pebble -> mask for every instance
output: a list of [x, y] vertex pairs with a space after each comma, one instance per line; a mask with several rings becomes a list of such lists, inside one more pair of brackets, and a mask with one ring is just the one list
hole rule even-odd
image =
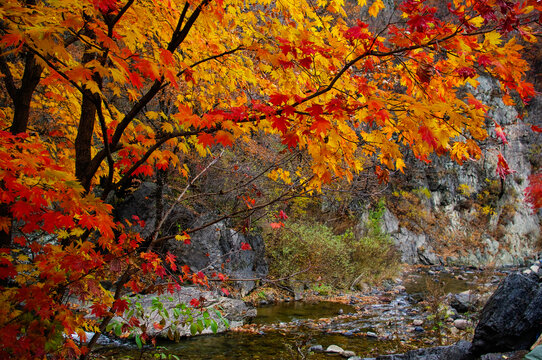
[[464, 330], [469, 326], [469, 322], [465, 319], [456, 319], [453, 324], [456, 328], [460, 330]]
[[415, 332], [423, 332], [425, 331], [422, 327], [418, 326], [417, 325], [414, 329]]
[[343, 357], [350, 358], [355, 356], [356, 355], [355, 352], [346, 350], [341, 353], [341, 354]]
[[424, 321], [420, 319], [416, 319], [413, 321], [413, 325], [415, 326], [419, 326], [423, 325]]
[[366, 336], [369, 337], [373, 338], [377, 338], [379, 336], [376, 333], [372, 332], [371, 333], [370, 331], [366, 333]]
[[331, 345], [327, 347], [326, 352], [331, 353], [336, 353], [340, 354], [344, 353], [344, 349], [336, 345]]
[[535, 264], [536, 265], [532, 265], [530, 268], [531, 271], [537, 274], [538, 274], [540, 268], [539, 266]]
[[319, 345], [314, 345], [309, 348], [309, 351], [312, 352], [323, 352], [323, 346], [318, 344]]

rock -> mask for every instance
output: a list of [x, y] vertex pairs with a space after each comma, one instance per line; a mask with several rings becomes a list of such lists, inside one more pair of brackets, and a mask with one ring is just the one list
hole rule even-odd
[[453, 323], [454, 327], [460, 330], [464, 330], [468, 328], [470, 324], [469, 321], [468, 321], [464, 319], [456, 319]]
[[514, 272], [503, 281], [484, 307], [474, 333], [472, 351], [475, 356], [491, 352], [502, 352], [520, 350], [527, 350], [536, 340], [542, 331], [542, 288], [537, 278]]
[[450, 306], [454, 309], [459, 313], [472, 312], [476, 310], [476, 305], [479, 298], [477, 295], [473, 294], [471, 290], [467, 290], [458, 294], [452, 294], [450, 302]]
[[461, 340], [454, 345], [420, 349], [409, 351], [404, 354], [386, 355], [378, 356], [375, 360], [463, 360], [468, 356], [471, 345], [468, 341]]
[[[189, 266], [194, 272], [205, 268], [209, 273], [214, 271], [227, 274], [231, 279], [252, 279], [265, 277], [268, 272], [268, 267], [265, 257], [265, 250], [264, 241], [261, 235], [245, 235], [228, 228], [226, 221], [221, 221], [191, 234], [191, 243], [187, 244], [174, 240], [168, 241], [167, 246], [170, 252], [178, 257], [180, 262]], [[240, 281], [236, 283], [243, 297], [256, 286], [256, 281]], [[197, 228], [212, 221], [215, 217], [208, 215], [197, 219], [190, 227]], [[242, 243], [248, 243], [252, 250], [240, 250]]]
[[415, 332], [423, 332], [425, 331], [422, 327], [418, 326], [417, 325], [414, 329]]
[[533, 273], [538, 274], [540, 267], [537, 265], [532, 265], [530, 268], [530, 269]]
[[[268, 271], [268, 267], [265, 257], [264, 239], [259, 235], [245, 235], [228, 228], [227, 222], [222, 221], [191, 234], [191, 245], [173, 239], [167, 241], [165, 245], [170, 252], [178, 258], [178, 265], [187, 265], [195, 272], [205, 269], [223, 273], [231, 278], [249, 279], [266, 277]], [[134, 225], [131, 230], [140, 233], [144, 239], [149, 239], [156, 224], [156, 196], [168, 194], [172, 192], [168, 187], [160, 188], [156, 183], [143, 182], [137, 190], [127, 196], [117, 208], [116, 218], [132, 221], [132, 216], [136, 216], [145, 221], [146, 226], [144, 228]], [[174, 204], [173, 209], [161, 228], [161, 236], [171, 236], [179, 233], [179, 229], [198, 228], [213, 221], [215, 217], [209, 214], [201, 215], [179, 204]], [[241, 281], [232, 283], [241, 290], [243, 296], [255, 287], [256, 283], [252, 281]], [[248, 243], [252, 250], [240, 251], [241, 243]], [[165, 211], [171, 207], [171, 203], [163, 204]], [[223, 263], [225, 268], [220, 268]]]
[[423, 325], [424, 321], [420, 319], [415, 319], [412, 324], [415, 326], [419, 326]]
[[355, 352], [346, 350], [341, 353], [341, 356], [348, 358], [354, 357], [356, 356]]
[[537, 346], [530, 352], [525, 356], [525, 360], [542, 360], [542, 346]]
[[327, 347], [326, 352], [329, 353], [334, 353], [341, 354], [345, 351], [342, 348], [336, 345], [331, 345]]
[[[127, 196], [116, 208], [116, 218], [132, 221], [132, 216], [136, 216], [145, 221], [145, 225], [143, 229], [138, 225], [134, 225], [131, 230], [140, 233], [141, 237], [145, 239], [149, 238], [156, 224], [156, 205], [155, 198], [160, 191], [159, 186], [151, 182], [143, 182], [138, 189]], [[178, 225], [184, 228], [188, 228], [190, 224], [194, 222], [196, 218], [196, 214], [179, 205], [175, 205], [172, 211], [162, 227], [163, 235], [170, 235], [174, 234], [171, 230], [176, 231]], [[168, 193], [169, 191], [166, 187], [163, 192]]]
[[527, 351], [513, 351], [515, 352], [497, 353], [491, 353], [482, 355], [479, 359], [480, 360], [501, 360], [505, 359], [512, 360], [524, 360], [526, 355]]
[[316, 345], [314, 345], [309, 348], [309, 352], [323, 352], [324, 350], [323, 351], [323, 346], [318, 344]]
[[368, 337], [372, 338], [376, 338], [379, 336], [376, 333], [369, 331], [364, 334]]
[[[132, 298], [134, 304], [127, 311], [135, 309], [134, 316], [139, 320], [141, 324], [145, 324], [147, 328], [147, 334], [152, 337], [168, 338], [168, 332], [159, 330], [153, 325], [156, 323], [162, 323], [164, 329], [172, 329], [176, 336], [191, 336], [190, 324], [183, 324], [190, 315], [196, 320], [204, 316], [199, 310], [192, 308], [188, 305], [192, 299], [196, 299], [202, 303], [208, 310], [209, 315], [217, 324], [217, 332], [225, 332], [227, 328], [222, 319], [217, 315], [213, 309], [219, 309], [223, 318], [229, 322], [230, 327], [237, 327], [241, 325], [256, 316], [257, 312], [255, 308], [250, 307], [241, 300], [220, 296], [208, 291], [203, 291], [195, 287], [185, 286], [175, 294], [158, 296], [154, 294], [141, 295], [137, 298]], [[169, 314], [168, 319], [161, 316], [158, 311], [162, 306]], [[210, 327], [203, 330], [202, 334], [209, 334], [214, 333]], [[174, 315], [176, 307], [179, 309], [180, 316], [176, 319]], [[137, 301], [141, 306], [142, 312], [136, 309], [135, 304]], [[180, 304], [187, 304], [187, 310], [180, 309]], [[112, 320], [123, 323], [122, 318], [116, 317]], [[159, 299], [161, 304], [157, 307], [156, 299]], [[190, 312], [190, 314], [184, 313], [185, 311]]]

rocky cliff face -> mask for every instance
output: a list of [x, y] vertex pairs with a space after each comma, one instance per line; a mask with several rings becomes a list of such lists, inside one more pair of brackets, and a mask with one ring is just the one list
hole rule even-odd
[[[542, 135], [532, 132], [530, 125], [541, 125], [542, 97], [535, 98], [527, 107], [528, 115], [522, 122], [518, 117], [518, 111], [513, 107], [504, 105], [501, 100], [494, 96], [499, 89], [495, 81], [482, 77], [476, 90], [483, 101], [491, 107], [488, 122], [490, 129], [494, 120], [503, 126], [509, 142], [506, 146], [492, 133], [483, 145], [483, 159], [460, 166], [443, 157], [434, 157], [429, 165], [411, 160], [409, 173], [395, 182], [396, 190], [391, 196], [383, 221], [383, 228], [392, 236], [402, 253], [402, 260], [409, 263], [439, 264], [494, 265], [498, 266], [522, 264], [526, 259], [536, 257], [540, 251], [541, 241], [541, 213], [535, 214], [524, 200], [524, 192], [528, 184], [528, 177], [542, 165]], [[506, 159], [514, 172], [503, 181], [496, 174], [497, 156], [500, 151]]]
[[[268, 272], [268, 267], [265, 258], [265, 252], [264, 241], [261, 235], [242, 234], [229, 227], [227, 221], [221, 221], [206, 227], [203, 226], [212, 222], [216, 218], [206, 209], [199, 209], [200, 213], [188, 209], [178, 204], [174, 204], [173, 209], [161, 229], [160, 236], [169, 236], [182, 233], [181, 230], [203, 228], [191, 234], [190, 244], [186, 244], [182, 241], [172, 240], [166, 241], [162, 246], [177, 257], [179, 266], [188, 265], [193, 272], [203, 271], [207, 274], [221, 273], [232, 279], [238, 279], [233, 283], [242, 296], [246, 294], [255, 287], [258, 278], [265, 278]], [[139, 231], [143, 239], [149, 239], [157, 223], [156, 199], [159, 189], [155, 183], [144, 183], [118, 206], [117, 218], [122, 219], [131, 219], [134, 214], [147, 223], [143, 229], [136, 226], [134, 230]], [[168, 210], [172, 203], [167, 201], [169, 192], [166, 187], [160, 194], [165, 194], [162, 199], [164, 203], [162, 213]], [[241, 249], [242, 242], [250, 245], [250, 250]]]

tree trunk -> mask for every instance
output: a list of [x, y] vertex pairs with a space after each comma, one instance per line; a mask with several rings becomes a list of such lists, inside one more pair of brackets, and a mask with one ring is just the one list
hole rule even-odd
[[25, 64], [25, 69], [20, 88], [16, 90], [16, 95], [13, 99], [14, 107], [14, 115], [12, 124], [9, 131], [13, 134], [19, 134], [27, 131], [28, 124], [29, 120], [30, 108], [33, 94], [41, 78], [41, 74], [43, 70], [41, 66], [36, 63], [35, 56], [27, 52]]
[[[96, 120], [96, 105], [99, 100], [89, 89], [84, 89], [82, 96], [81, 113], [75, 143], [75, 175], [87, 192], [90, 191], [93, 175], [90, 168], [92, 157], [92, 140], [94, 133], [94, 127]], [[95, 55], [87, 52], [83, 56], [82, 62], [85, 63], [95, 59]], [[100, 74], [94, 73], [92, 77], [101, 89], [102, 81]]]

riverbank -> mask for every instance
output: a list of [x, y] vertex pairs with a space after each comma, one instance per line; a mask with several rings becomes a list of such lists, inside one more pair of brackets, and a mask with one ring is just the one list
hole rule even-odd
[[[468, 268], [418, 267], [405, 268], [398, 279], [367, 291], [349, 292], [334, 292], [323, 295], [312, 289], [304, 292], [302, 301], [294, 301], [289, 293], [274, 292], [275, 302], [264, 300], [258, 289], [253, 294], [258, 305], [256, 316], [251, 323], [232, 327], [227, 333], [183, 338], [177, 343], [163, 341], [158, 343], [163, 353], [177, 355], [184, 359], [251, 359], [300, 358], [323, 359], [328, 357], [327, 353], [319, 351], [334, 345], [363, 357], [374, 357], [380, 355], [400, 353], [415, 349], [454, 344], [459, 340], [471, 340], [477, 317], [477, 311], [493, 291], [502, 277], [510, 271], [481, 270]], [[103, 357], [122, 359], [122, 350], [113, 355], [102, 352]]]

